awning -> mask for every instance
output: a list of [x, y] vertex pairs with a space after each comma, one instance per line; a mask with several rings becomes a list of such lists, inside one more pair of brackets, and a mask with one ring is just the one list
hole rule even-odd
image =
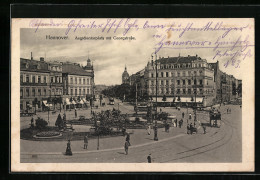
[[72, 100], [71, 104], [75, 105], [76, 104], [74, 100]]
[[46, 99], [44, 102], [43, 100], [43, 104], [48, 107], [52, 107], [52, 104], [51, 103], [47, 103]]
[[[173, 102], [173, 97], [166, 97], [166, 101], [161, 100], [164, 98], [162, 97], [157, 97], [157, 102]], [[156, 97], [153, 97], [153, 98], [152, 102], [156, 102]]]
[[[175, 97], [175, 103], [181, 102], [183, 103], [187, 102], [188, 103], [195, 102], [195, 97], [193, 97], [193, 101], [191, 101], [191, 97], [180, 97], [180, 101], [178, 101], [178, 97]], [[157, 102], [165, 102], [172, 103], [174, 98], [172, 97], [166, 97], [166, 101], [161, 100], [164, 98], [162, 97], [157, 97]], [[196, 97], [196, 101], [197, 103], [201, 103], [203, 102], [203, 98], [201, 97]], [[153, 97], [153, 98], [152, 102], [156, 102], [156, 97]]]
[[84, 98], [82, 98], [83, 102], [86, 103], [87, 103], [86, 99]]
[[85, 103], [81, 100], [77, 103], [79, 104], [83, 104]]
[[65, 99], [66, 105], [70, 105], [71, 104], [68, 98]]

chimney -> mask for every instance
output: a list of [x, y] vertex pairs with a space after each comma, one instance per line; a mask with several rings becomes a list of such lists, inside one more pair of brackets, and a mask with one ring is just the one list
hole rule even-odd
[[31, 60], [33, 60], [32, 51], [31, 53]]
[[44, 57], [40, 57], [40, 61], [43, 62], [44, 62]]

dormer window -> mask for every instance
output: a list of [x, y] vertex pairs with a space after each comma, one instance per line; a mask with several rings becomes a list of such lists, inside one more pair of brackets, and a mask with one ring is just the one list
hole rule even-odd
[[29, 66], [29, 63], [26, 63], [26, 67], [28, 70]]
[[41, 67], [39, 63], [38, 62], [37, 69], [40, 69]]

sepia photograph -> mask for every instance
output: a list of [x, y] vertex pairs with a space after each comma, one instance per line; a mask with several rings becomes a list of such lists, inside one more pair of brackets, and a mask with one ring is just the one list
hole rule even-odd
[[[11, 167], [16, 171], [129, 171], [174, 171], [254, 171], [254, 73], [255, 50], [254, 19], [128, 19], [12, 19], [12, 101], [11, 140], [12, 146]], [[71, 168], [76, 162], [77, 166]]]

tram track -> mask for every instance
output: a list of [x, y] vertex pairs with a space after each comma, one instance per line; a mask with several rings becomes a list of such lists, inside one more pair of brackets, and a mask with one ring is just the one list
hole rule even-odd
[[[225, 139], [227, 135], [227, 130], [226, 130], [224, 135], [219, 139], [215, 141], [205, 145], [185, 151], [174, 154], [177, 156], [180, 154], [184, 154], [183, 156], [170, 159], [169, 159], [165, 161], [160, 161], [163, 163], [168, 162], [175, 161], [191, 157], [196, 156], [201, 154], [206, 153], [210, 151], [215, 150], [229, 143], [233, 136], [233, 130], [234, 128], [227, 123], [228, 126], [231, 127], [231, 133], [227, 139], [226, 141]], [[192, 154], [188, 154], [191, 153], [193, 153]], [[191, 152], [196, 152], [194, 153]], [[220, 143], [221, 142], [223, 143]], [[198, 151], [200, 152], [197, 152]]]

